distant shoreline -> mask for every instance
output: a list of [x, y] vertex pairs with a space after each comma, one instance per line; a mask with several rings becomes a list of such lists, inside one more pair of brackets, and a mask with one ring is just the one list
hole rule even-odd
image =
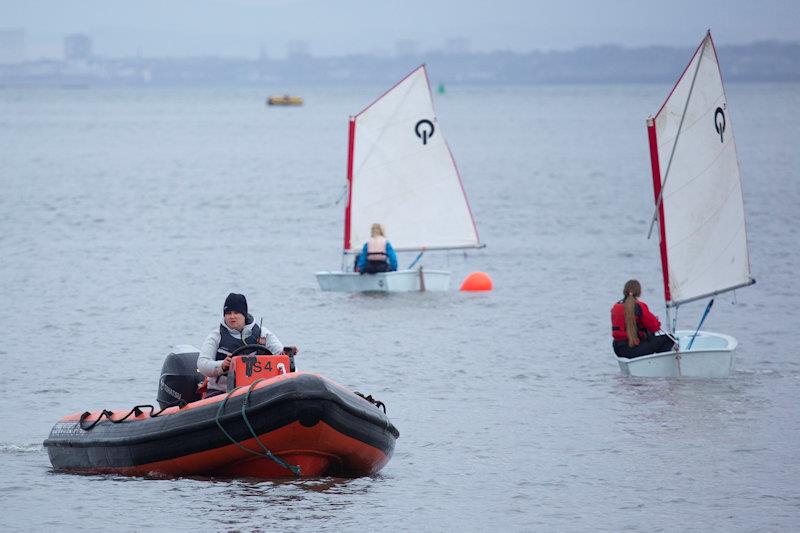
[[[0, 65], [0, 86], [10, 87], [39, 86], [51, 87], [156, 86], [240, 86], [285, 87], [300, 85], [354, 85], [391, 83], [420, 64], [427, 63], [432, 82], [453, 85], [524, 85], [658, 83], [676, 80], [694, 49], [660, 46], [628, 48], [612, 44], [566, 51], [502, 52], [450, 54], [434, 51], [425, 54], [387, 57], [364, 55], [325, 57], [302, 55], [285, 59], [257, 59], [214, 57], [152, 58], [148, 57], [120, 58], [89, 57], [75, 61], [42, 60]], [[800, 82], [800, 42], [763, 41], [744, 45], [720, 46], [718, 54], [726, 82]]]

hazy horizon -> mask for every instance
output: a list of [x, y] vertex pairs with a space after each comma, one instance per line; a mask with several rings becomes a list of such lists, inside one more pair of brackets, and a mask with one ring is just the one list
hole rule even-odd
[[481, 4], [455, 1], [390, 0], [377, 4], [363, 0], [346, 0], [335, 4], [318, 0], [212, 0], [202, 4], [181, 0], [165, 3], [147, 0], [134, 3], [88, 0], [77, 5], [51, 0], [31, 0], [22, 5], [0, 0], [0, 28], [25, 30], [24, 59], [62, 58], [64, 36], [78, 32], [91, 37], [93, 54], [106, 57], [215, 55], [237, 57], [256, 57], [261, 53], [272, 58], [284, 58], [288, 52], [325, 56], [360, 54], [392, 55], [404, 51], [415, 53], [433, 50], [480, 52], [504, 50], [522, 53], [538, 50], [562, 50], [610, 44], [632, 47], [657, 45], [690, 47], [696, 45], [710, 27], [718, 44], [735, 45], [764, 40], [800, 41], [800, 2], [773, 0], [758, 2], [714, 0], [700, 4], [687, 0], [670, 2], [623, 0], [610, 5], [589, 0], [568, 0], [559, 4], [513, 0], [494, 0], [490, 9]]

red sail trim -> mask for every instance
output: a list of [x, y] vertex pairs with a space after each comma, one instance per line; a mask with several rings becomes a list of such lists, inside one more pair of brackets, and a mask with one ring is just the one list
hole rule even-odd
[[[425, 70], [425, 64], [423, 63], [412, 71], [373, 101], [358, 113], [355, 116], [356, 118], [361, 115], [365, 112], [376, 103], [389, 93], [393, 91], [397, 87], [421, 69]], [[430, 83], [429, 85], [429, 92], [430, 90]], [[427, 77], [427, 71], [426, 73], [426, 79]]]
[[674, 85], [670, 92], [668, 96], [664, 101], [658, 111], [654, 116], [654, 119], [658, 117], [666, 104], [670, 99], [674, 91], [680, 83], [685, 75], [689, 67], [692, 63], [697, 55], [705, 44], [706, 39], [710, 39], [710, 30], [696, 49], [690, 60], [687, 64], [682, 73]]
[[[711, 34], [710, 30], [708, 30], [708, 38], [711, 42], [715, 63], [717, 67], [722, 87], [723, 95], [725, 103], [727, 104], [727, 95], [725, 89], [725, 85], [721, 70], [714, 40]], [[730, 128], [730, 136], [733, 137], [733, 127], [730, 114], [730, 110], [726, 108], [725, 112], [727, 113], [729, 125], [725, 128]], [[748, 271], [752, 273], [752, 267], [749, 254], [749, 246], [746, 246], [748, 261]], [[736, 161], [740, 174], [740, 187], [742, 187], [741, 182], [741, 166], [739, 162], [738, 153], [737, 151]], [[745, 235], [745, 239], [747, 243], [747, 216], [744, 217]], [[751, 284], [755, 282], [753, 279]]]
[[[654, 202], [658, 202], [661, 191], [661, 178], [656, 135], [655, 118], [650, 118], [647, 125], [650, 150], [652, 176], [653, 182]], [[662, 195], [661, 202], [658, 206], [660, 246], [665, 302], [669, 303], [671, 299], [669, 280], [668, 257], [667, 253], [663, 205], [664, 199]]]
[[[460, 172], [450, 149], [449, 145], [445, 140], [444, 144], [447, 149], [457, 176], [460, 187], [471, 219], [476, 240], [476, 247], [481, 247], [480, 240], [474, 215], [464, 188]], [[412, 72], [409, 76], [421, 68], [423, 68], [431, 102], [431, 106], [434, 112], [434, 116], [436, 116], [436, 112], [433, 100], [433, 94], [432, 89], [425, 65], [423, 64]]]
[[707, 37], [711, 43], [712, 50], [714, 55], [714, 58], [720, 78], [723, 90], [723, 94], [725, 97], [726, 102], [728, 97], [725, 94], [725, 86], [720, 66], [715, 44], [712, 36], [710, 30], [708, 30]]
[[[484, 247], [480, 243], [480, 239], [477, 228], [476, 222], [467, 196], [464, 188], [462, 178], [461, 180], [460, 172], [457, 166], [451, 150], [449, 146], [445, 140], [445, 145], [447, 149], [456, 172], [460, 187], [471, 219], [476, 240], [476, 245], [473, 247]], [[471, 245], [466, 247], [472, 247]]]
[[350, 116], [349, 129], [348, 156], [347, 167], [347, 200], [345, 212], [344, 231], [344, 243], [343, 248], [345, 251], [350, 249], [351, 204], [352, 194], [353, 163], [354, 151], [355, 125], [355, 118]]

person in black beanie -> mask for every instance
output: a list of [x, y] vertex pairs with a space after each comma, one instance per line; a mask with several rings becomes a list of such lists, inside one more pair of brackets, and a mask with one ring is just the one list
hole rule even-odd
[[246, 298], [243, 294], [231, 293], [227, 297], [223, 309], [223, 315], [234, 311], [239, 313], [244, 316], [247, 316], [248, 312], [248, 308]]
[[217, 395], [227, 391], [227, 373], [231, 364], [231, 353], [237, 348], [246, 344], [262, 344], [273, 354], [281, 354], [284, 350], [284, 346], [272, 332], [255, 323], [252, 315], [248, 313], [248, 307], [246, 298], [243, 294], [231, 293], [226, 298], [223, 308], [223, 320], [218, 327], [211, 331], [203, 343], [197, 362], [197, 367], [200, 373], [208, 377], [208, 387], [206, 397]]

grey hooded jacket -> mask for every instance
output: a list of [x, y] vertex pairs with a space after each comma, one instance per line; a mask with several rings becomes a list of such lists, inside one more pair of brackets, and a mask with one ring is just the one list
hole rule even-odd
[[[202, 345], [197, 361], [198, 371], [209, 378], [208, 383], [208, 389], [219, 390], [227, 393], [227, 377], [221, 369], [222, 360], [216, 360], [220, 342], [220, 332], [218, 327], [209, 333]], [[284, 346], [273, 333], [265, 328], [261, 328], [261, 335], [266, 338], [266, 346], [274, 355], [283, 352]], [[250, 319], [250, 323], [246, 324], [241, 332], [230, 328], [223, 321], [221, 325], [226, 328], [231, 335], [236, 338], [246, 339], [250, 335], [255, 322]], [[248, 315], [248, 319], [253, 318]]]

